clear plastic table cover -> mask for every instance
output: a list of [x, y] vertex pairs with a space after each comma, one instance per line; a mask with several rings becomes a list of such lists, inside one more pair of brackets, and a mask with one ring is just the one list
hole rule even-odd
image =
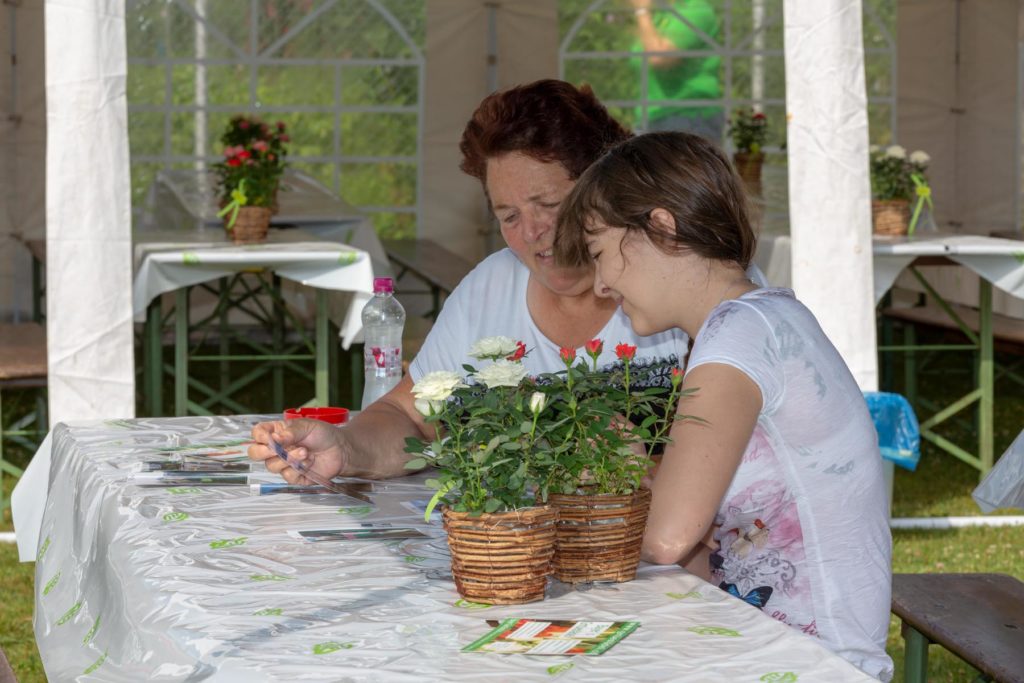
[[[47, 675], [51, 681], [422, 681], [541, 680], [858, 681], [871, 679], [815, 641], [677, 567], [642, 566], [637, 580], [623, 584], [568, 586], [552, 580], [544, 602], [518, 606], [484, 606], [460, 600], [451, 581], [443, 531], [437, 523], [427, 524], [412, 510], [429, 495], [419, 475], [372, 484], [371, 503], [341, 505], [330, 495], [252, 495], [248, 487], [140, 487], [128, 478], [132, 463], [158, 457], [161, 449], [237, 444], [247, 438], [258, 416], [144, 419], [57, 426], [53, 434], [50, 486], [42, 524], [36, 568], [35, 634]], [[549, 619], [639, 620], [642, 627], [605, 654], [591, 657], [466, 654], [459, 650], [489, 630], [487, 622], [515, 616]], [[418, 540], [310, 542], [291, 537], [289, 530], [348, 527], [364, 523], [414, 525], [427, 535]]]

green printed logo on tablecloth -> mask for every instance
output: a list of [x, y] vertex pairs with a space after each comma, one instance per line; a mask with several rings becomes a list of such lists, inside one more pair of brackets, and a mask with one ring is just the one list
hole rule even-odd
[[135, 429], [136, 425], [132, 422], [128, 420], [120, 419], [115, 420], [108, 420], [103, 423], [107, 426], [125, 429]]
[[461, 598], [453, 602], [454, 606], [466, 609], [485, 609], [490, 607], [493, 605], [483, 603], [474, 602]]
[[349, 265], [353, 264], [358, 261], [358, 254], [354, 252], [340, 252], [338, 259], [338, 263], [341, 265]]
[[265, 608], [254, 613], [255, 616], [282, 616], [283, 608]]
[[200, 263], [200, 259], [196, 253], [187, 251], [182, 251], [182, 262], [187, 265], [194, 265]]
[[351, 507], [342, 507], [338, 509], [338, 513], [354, 516], [364, 516], [371, 513], [373, 509], [372, 506], [353, 506]]
[[742, 635], [739, 632], [734, 630], [720, 627], [708, 626], [700, 626], [696, 627], [690, 627], [687, 630], [700, 635], [715, 635], [733, 637], [738, 637]]
[[73, 606], [58, 620], [56, 625], [60, 626], [66, 623], [72, 619], [80, 610], [82, 605], [81, 600]]
[[96, 661], [83, 671], [83, 675], [87, 675], [92, 673], [100, 667], [105, 661], [107, 657], [107, 651], [105, 651]]
[[201, 493], [200, 489], [195, 487], [172, 487], [167, 489], [169, 493], [176, 495], [186, 494]]
[[163, 516], [163, 522], [172, 522], [183, 521], [189, 517], [188, 513], [182, 512], [169, 512]]
[[50, 546], [51, 541], [49, 536], [47, 536], [44, 541], [37, 554], [37, 562], [42, 560], [47, 551]]
[[45, 584], [43, 591], [43, 595], [45, 596], [55, 587], [59, 580], [61, 575], [60, 570]]
[[550, 675], [557, 675], [569, 670], [573, 668], [573, 663], [569, 662], [565, 662], [565, 663], [554, 665], [547, 668], [547, 673]]
[[320, 643], [313, 645], [313, 654], [318, 655], [330, 654], [341, 649], [350, 649], [354, 647], [355, 643], [341, 643], [330, 641], [328, 642]]
[[254, 581], [262, 582], [273, 581], [287, 581], [288, 577], [278, 575], [270, 574], [266, 575], [252, 574], [249, 578]]
[[1024, 251], [1013, 252], [1014, 259], [1015, 257], [1020, 263], [1024, 264]]
[[86, 633], [81, 644], [86, 645], [92, 639], [97, 631], [100, 624], [100, 618], [98, 615], [91, 629]]
[[239, 546], [245, 543], [248, 537], [236, 537], [238, 538], [224, 539], [210, 542], [209, 545], [212, 549], [221, 549], [231, 547]]
[[407, 563], [414, 564], [422, 562], [426, 560], [427, 558], [419, 556], [409, 555], [404, 556], [404, 561]]
[[669, 597], [678, 600], [690, 598], [699, 599], [703, 599], [703, 595], [698, 591], [691, 591], [686, 593], [670, 592], [665, 594]]
[[765, 683], [795, 683], [798, 679], [797, 673], [789, 672], [770, 672], [761, 676], [759, 680]]

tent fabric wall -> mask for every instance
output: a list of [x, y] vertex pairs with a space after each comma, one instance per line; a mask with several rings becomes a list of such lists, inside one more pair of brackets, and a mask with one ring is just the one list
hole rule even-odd
[[27, 239], [43, 239], [45, 235], [45, 104], [44, 79], [43, 0], [23, 0], [20, 4], [0, 6], [0, 52], [4, 57], [0, 73], [0, 186], [3, 192], [0, 204], [0, 319], [26, 320], [31, 309], [31, 288], [27, 286], [31, 275], [31, 258], [20, 241]]
[[129, 161], [127, 128], [125, 18], [124, 0], [45, 0], [47, 132], [46, 220], [47, 224], [47, 304], [50, 423], [79, 419], [134, 417], [134, 402]]
[[[517, 0], [513, 2], [495, 2], [488, 0], [427, 0], [426, 75], [422, 156], [422, 204], [420, 236], [432, 239], [469, 259], [477, 260], [485, 255], [485, 236], [492, 221], [478, 182], [459, 171], [461, 157], [458, 146], [462, 131], [472, 112], [483, 98], [492, 91], [557, 75], [558, 24], [556, 2], [552, 0]], [[496, 58], [490, 71], [488, 55], [492, 45]], [[492, 12], [495, 30], [492, 41], [489, 28]]]
[[872, 270], [868, 160], [868, 128], [862, 33], [862, 9], [860, 0], [784, 0], [785, 30], [786, 100], [788, 119], [789, 192], [792, 245], [792, 280], [797, 297], [810, 308], [864, 390], [877, 389], [877, 368]]

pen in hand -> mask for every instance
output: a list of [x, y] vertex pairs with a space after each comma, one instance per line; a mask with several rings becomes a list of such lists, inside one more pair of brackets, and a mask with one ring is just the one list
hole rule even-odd
[[333, 493], [344, 493], [339, 489], [328, 479], [318, 474], [305, 466], [303, 462], [295, 462], [291, 460], [281, 444], [271, 437], [269, 440], [277, 456], [293, 469], [315, 483], [324, 487]]

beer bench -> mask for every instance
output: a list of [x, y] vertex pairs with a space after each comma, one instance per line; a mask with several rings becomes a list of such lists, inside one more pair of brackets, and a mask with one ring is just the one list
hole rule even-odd
[[428, 287], [432, 297], [432, 309], [427, 315], [435, 320], [440, 311], [442, 293], [446, 296], [451, 293], [466, 275], [474, 268], [474, 264], [433, 241], [428, 239], [401, 239], [399, 240], [382, 240], [383, 246], [389, 260], [397, 266], [398, 274], [396, 280], [409, 273], [425, 283]]
[[48, 375], [48, 365], [45, 327], [38, 323], [19, 323], [15, 324], [0, 324], [0, 513], [9, 503], [2, 486], [4, 474], [19, 478], [23, 473], [21, 469], [4, 458], [4, 442], [14, 442], [32, 452], [38, 446], [38, 442], [47, 431], [46, 401], [44, 393], [38, 393], [35, 409], [24, 417], [11, 423], [5, 430], [2, 425], [3, 416], [2, 391], [11, 388], [46, 388]]
[[1024, 683], [1024, 583], [1009, 575], [990, 573], [965, 574], [894, 574], [892, 588], [892, 612], [902, 620], [901, 632], [905, 641], [904, 681], [908, 683], [923, 683], [928, 679], [927, 668], [928, 645], [938, 644], [982, 673], [982, 680], [992, 680], [1001, 683]]

